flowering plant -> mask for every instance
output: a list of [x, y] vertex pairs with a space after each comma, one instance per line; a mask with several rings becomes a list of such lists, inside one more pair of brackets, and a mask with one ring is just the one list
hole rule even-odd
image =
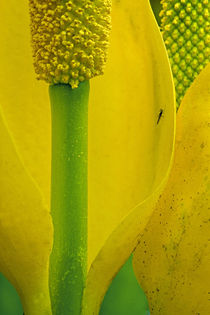
[[[114, 0], [112, 6], [112, 29], [106, 69], [103, 76], [92, 79], [89, 105], [88, 188], [88, 269], [86, 285], [82, 299], [82, 314], [98, 314], [104, 296], [111, 280], [134, 250], [134, 267], [136, 274], [148, 297], [152, 314], [180, 314], [186, 309], [185, 314], [208, 314], [206, 277], [207, 269], [207, 210], [209, 206], [208, 192], [209, 186], [209, 74], [207, 40], [208, 0], [200, 2], [192, 0], [191, 9], [187, 1], [163, 1], [163, 34], [168, 50], [168, 54], [148, 0]], [[51, 138], [50, 109], [46, 85], [35, 80], [30, 42], [29, 14], [26, 0], [18, 4], [14, 0], [1, 4], [1, 22], [4, 28], [0, 35], [2, 46], [1, 55], [0, 123], [0, 269], [17, 289], [26, 315], [52, 314], [49, 284], [49, 273], [50, 255], [54, 240], [52, 219], [50, 213]], [[177, 118], [177, 128], [175, 128], [176, 115], [174, 89], [174, 82], [177, 94], [177, 104], [181, 103]], [[176, 135], [175, 158], [173, 162], [175, 131]], [[196, 22], [189, 23], [188, 13]], [[191, 27], [189, 34], [187, 27], [188, 22]], [[172, 65], [173, 79], [168, 56]], [[194, 11], [202, 13], [196, 17]], [[185, 90], [190, 86], [184, 98]], [[68, 271], [63, 278], [68, 278]], [[202, 55], [198, 48], [203, 49]]]

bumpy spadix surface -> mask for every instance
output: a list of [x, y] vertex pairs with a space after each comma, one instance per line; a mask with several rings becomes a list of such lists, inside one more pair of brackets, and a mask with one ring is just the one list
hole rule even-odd
[[209, 0], [162, 0], [162, 4], [163, 10], [161, 11], [163, 35], [171, 62], [177, 96], [177, 106], [179, 106], [181, 101], [187, 90], [196, 77], [209, 61], [210, 60], [209, 55], [210, 50], [209, 47], [210, 41], [209, 24], [209, 9], [210, 7]]
[[66, 0], [29, 0], [30, 5], [32, 40], [33, 53], [34, 57], [34, 64], [38, 79], [42, 79], [51, 84], [62, 83], [70, 84], [74, 88], [78, 86], [78, 83], [104, 73], [103, 72], [106, 58], [111, 19], [110, 21], [111, 0], [74, 0], [70, 1]]

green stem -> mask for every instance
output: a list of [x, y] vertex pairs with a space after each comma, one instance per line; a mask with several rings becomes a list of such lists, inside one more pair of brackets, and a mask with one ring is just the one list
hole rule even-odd
[[87, 174], [88, 108], [89, 82], [85, 81], [79, 85], [78, 89], [73, 89], [68, 85], [62, 84], [50, 86], [49, 90], [52, 110], [52, 168], [51, 191], [51, 211], [54, 228], [54, 238], [53, 249], [50, 258], [50, 269], [49, 278], [52, 309], [53, 315], [80, 315], [82, 294], [86, 278], [87, 252]]

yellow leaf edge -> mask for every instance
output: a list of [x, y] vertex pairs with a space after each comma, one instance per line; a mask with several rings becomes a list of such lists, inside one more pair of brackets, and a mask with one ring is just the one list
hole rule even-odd
[[49, 256], [52, 248], [53, 228], [50, 214], [45, 202], [44, 197], [37, 183], [26, 169], [19, 153], [12, 134], [7, 124], [2, 108], [0, 107], [0, 125], [1, 135], [0, 144], [1, 150], [0, 163], [1, 175], [0, 180], [1, 192], [0, 215], [0, 270], [16, 288], [20, 296], [23, 307], [25, 312], [34, 315], [40, 312], [44, 314], [51, 314], [51, 310], [48, 283]]
[[[97, 315], [104, 296], [112, 280], [126, 261], [137, 245], [140, 237], [150, 218], [156, 203], [167, 182], [173, 162], [176, 124], [175, 93], [172, 74], [169, 61], [164, 43], [158, 26], [148, 1], [145, 1], [145, 12], [151, 20], [152, 27], [156, 30], [156, 36], [155, 40], [157, 44], [157, 36], [160, 43], [158, 52], [162, 53], [161, 58], [165, 61], [160, 65], [165, 66], [166, 76], [165, 80], [168, 80], [173, 83], [170, 86], [173, 96], [168, 109], [171, 115], [168, 115], [167, 118], [170, 122], [166, 127], [170, 126], [171, 130], [171, 152], [168, 163], [168, 166], [165, 173], [159, 181], [154, 185], [150, 195], [129, 211], [127, 215], [121, 220], [121, 222], [108, 238], [92, 263], [89, 270], [87, 278], [86, 286], [84, 290], [82, 308], [82, 315]], [[164, 87], [165, 82], [162, 82]], [[143, 218], [140, 214], [143, 213]]]
[[[206, 277], [209, 269], [209, 248], [208, 244], [209, 230], [207, 223], [209, 222], [209, 200], [208, 196], [209, 160], [209, 138], [208, 133], [209, 129], [210, 75], [210, 62], [200, 73], [186, 93], [182, 101], [177, 117], [178, 125], [174, 164], [165, 191], [160, 199], [152, 216], [145, 229], [146, 233], [142, 236], [141, 241], [135, 250], [133, 260], [134, 271], [138, 280], [147, 294], [150, 307], [151, 314], [168, 314], [169, 312], [173, 315], [180, 313], [184, 310], [188, 314], [207, 314], [209, 309], [208, 298], [208, 292], [209, 282]], [[194, 145], [196, 159], [189, 158], [191, 149]], [[183, 173], [179, 168], [183, 165], [187, 165]], [[187, 132], [187, 128], [194, 135], [195, 139], [191, 136]], [[196, 134], [201, 127], [201, 138]], [[205, 202], [207, 206], [201, 211]], [[197, 186], [193, 185], [197, 179]], [[198, 164], [199, 170], [195, 169]], [[179, 176], [177, 181], [176, 174]]]

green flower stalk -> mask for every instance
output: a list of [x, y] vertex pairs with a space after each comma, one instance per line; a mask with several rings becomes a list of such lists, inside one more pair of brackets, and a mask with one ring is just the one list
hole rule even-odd
[[38, 79], [44, 80], [51, 85], [49, 90], [52, 110], [52, 164], [51, 187], [51, 212], [54, 229], [53, 249], [50, 258], [49, 282], [52, 308], [52, 314], [62, 315], [66, 314], [79, 315], [81, 311], [81, 301], [86, 279], [87, 267], [87, 208], [88, 202], [87, 197], [88, 177], [87, 167], [88, 151], [88, 113], [89, 79], [98, 75], [103, 74], [107, 51], [110, 27], [110, 10], [111, 6], [109, 0], [55, 1], [30, 0], [31, 27], [32, 33], [32, 43], [35, 69]]
[[53, 314], [80, 314], [81, 301], [83, 289], [85, 285], [87, 269], [87, 167], [88, 107], [89, 81], [84, 81], [74, 90], [68, 85], [54, 85], [50, 86], [50, 96], [52, 108], [52, 155], [51, 212], [54, 228], [54, 233], [53, 248], [50, 259], [50, 267], [49, 280], [52, 309]]

